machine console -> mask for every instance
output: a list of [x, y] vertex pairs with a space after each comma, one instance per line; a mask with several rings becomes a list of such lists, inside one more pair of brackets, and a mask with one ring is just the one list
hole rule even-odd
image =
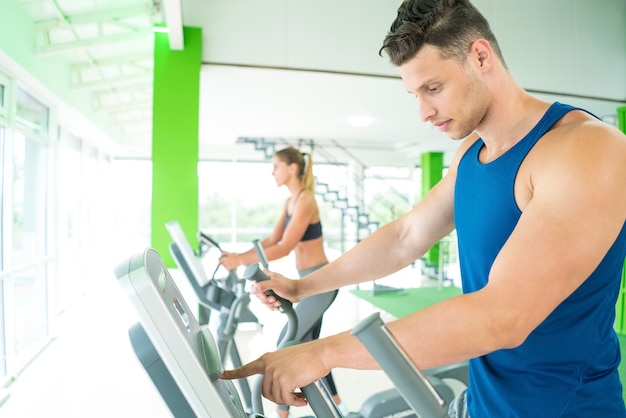
[[232, 382], [220, 379], [223, 368], [215, 341], [208, 327], [199, 325], [157, 252], [149, 247], [142, 253], [135, 255], [116, 267], [115, 274], [137, 312], [141, 324], [164, 363], [194, 412], [198, 417], [221, 418], [247, 418], [238, 394]]

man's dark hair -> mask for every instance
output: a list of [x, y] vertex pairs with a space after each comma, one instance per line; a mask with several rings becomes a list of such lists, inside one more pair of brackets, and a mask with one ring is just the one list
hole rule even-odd
[[405, 63], [414, 57], [424, 45], [430, 45], [439, 49], [443, 59], [454, 59], [461, 63], [465, 62], [473, 42], [478, 39], [486, 39], [502, 62], [506, 66], [496, 39], [490, 28], [489, 24], [484, 17], [469, 0], [405, 0], [398, 9], [398, 13], [387, 35], [379, 52], [380, 56], [384, 50], [394, 65], [399, 66]]

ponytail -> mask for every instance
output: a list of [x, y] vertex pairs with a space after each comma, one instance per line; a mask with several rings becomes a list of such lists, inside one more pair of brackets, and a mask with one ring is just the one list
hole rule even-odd
[[289, 165], [295, 163], [298, 167], [298, 177], [301, 181], [305, 189], [313, 193], [315, 184], [312, 168], [313, 164], [311, 153], [303, 153], [293, 146], [289, 146], [276, 152], [274, 155]]
[[[315, 184], [314, 179], [312, 168], [313, 165], [312, 156], [310, 153], [302, 153], [303, 159], [305, 160], [305, 166], [303, 175], [302, 180], [304, 188], [314, 194], [314, 188]], [[308, 162], [306, 158], [304, 158], [306, 156], [308, 157]]]

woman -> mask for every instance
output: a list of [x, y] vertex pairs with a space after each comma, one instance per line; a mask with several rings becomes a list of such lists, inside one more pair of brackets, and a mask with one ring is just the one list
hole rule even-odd
[[[298, 273], [301, 278], [329, 263], [324, 250], [322, 228], [319, 212], [314, 193], [314, 180], [312, 170], [312, 159], [310, 154], [302, 152], [291, 146], [276, 152], [272, 158], [273, 168], [272, 174], [275, 178], [277, 186], [286, 186], [290, 193], [282, 213], [271, 234], [260, 242], [268, 260], [275, 260], [284, 257], [294, 250]], [[257, 254], [253, 248], [241, 254], [223, 252], [220, 263], [231, 271], [241, 265], [248, 265], [259, 261]], [[326, 375], [326, 382], [335, 402], [346, 415], [347, 409], [339, 397], [331, 374]], [[321, 316], [306, 335], [300, 336], [300, 340], [307, 341], [319, 338], [322, 322]], [[304, 312], [309, 312], [316, 304], [312, 298], [301, 300], [296, 307], [296, 312], [300, 318]], [[280, 418], [288, 418], [288, 407], [280, 405], [277, 412]]]

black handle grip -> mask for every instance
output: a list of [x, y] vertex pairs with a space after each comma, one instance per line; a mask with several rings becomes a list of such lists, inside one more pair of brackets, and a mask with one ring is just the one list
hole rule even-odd
[[[258, 282], [269, 280], [269, 277], [262, 271], [257, 263], [255, 263], [247, 266], [243, 276], [247, 280], [252, 280]], [[292, 302], [282, 297], [277, 295], [273, 290], [269, 290], [265, 292], [268, 296], [273, 296], [281, 302], [281, 310], [288, 311], [292, 309]]]
[[219, 250], [221, 251], [220, 245], [213, 239], [209, 236], [200, 231], [199, 233], [200, 239], [208, 242], [214, 246]]

